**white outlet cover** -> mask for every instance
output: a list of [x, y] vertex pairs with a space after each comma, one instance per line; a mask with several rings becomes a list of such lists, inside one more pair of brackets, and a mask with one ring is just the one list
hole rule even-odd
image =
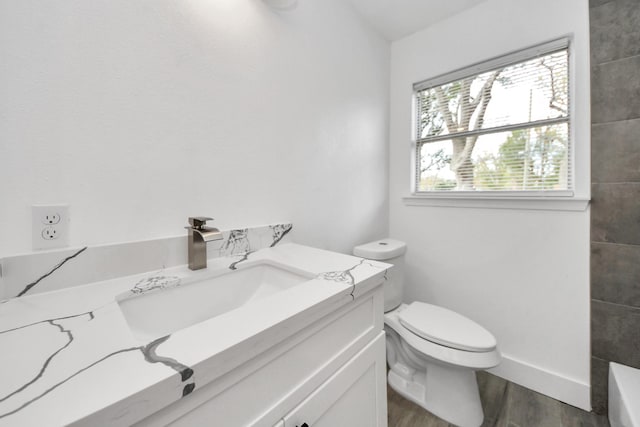
[[32, 245], [34, 250], [62, 248], [69, 246], [69, 236], [70, 222], [69, 205], [65, 204], [59, 204], [55, 205], [32, 205]]

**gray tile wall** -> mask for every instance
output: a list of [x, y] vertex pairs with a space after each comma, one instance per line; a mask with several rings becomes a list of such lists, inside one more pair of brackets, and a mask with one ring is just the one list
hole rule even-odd
[[607, 382], [608, 362], [612, 361], [640, 368], [640, 0], [590, 0], [591, 72], [592, 163], [591, 250], [591, 323], [592, 357], [591, 361], [592, 403], [594, 411], [605, 414], [607, 407]]

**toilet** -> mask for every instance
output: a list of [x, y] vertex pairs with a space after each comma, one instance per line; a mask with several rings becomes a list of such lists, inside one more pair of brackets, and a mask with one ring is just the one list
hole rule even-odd
[[473, 321], [455, 312], [442, 307], [418, 301], [407, 304], [402, 303], [404, 279], [404, 257], [406, 243], [391, 239], [384, 239], [354, 247], [354, 255], [364, 258], [393, 264], [394, 268], [389, 271], [384, 286], [384, 301], [387, 362], [389, 366], [388, 383], [396, 392], [444, 420], [461, 427], [476, 427], [481, 425], [484, 419], [475, 372], [497, 366], [501, 358], [495, 337], [488, 331]]

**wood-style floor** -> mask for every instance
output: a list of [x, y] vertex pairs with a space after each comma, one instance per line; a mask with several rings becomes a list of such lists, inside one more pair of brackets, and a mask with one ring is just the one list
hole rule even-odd
[[[485, 372], [477, 373], [482, 404], [485, 415], [484, 427], [610, 427], [606, 417], [593, 414], [563, 403]], [[419, 406], [403, 398], [388, 387], [388, 427], [456, 427], [431, 414]]]

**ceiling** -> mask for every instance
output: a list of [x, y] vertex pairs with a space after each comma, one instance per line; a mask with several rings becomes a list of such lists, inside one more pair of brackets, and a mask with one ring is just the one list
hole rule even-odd
[[388, 40], [393, 41], [401, 38], [420, 30], [478, 4], [486, 0], [349, 0], [361, 15]]

